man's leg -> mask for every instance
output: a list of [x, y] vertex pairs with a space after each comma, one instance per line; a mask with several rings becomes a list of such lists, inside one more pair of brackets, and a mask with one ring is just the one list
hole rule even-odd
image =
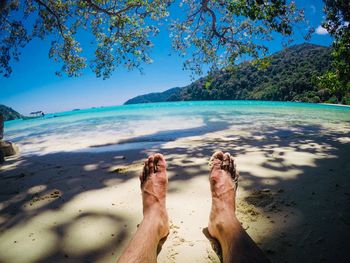
[[210, 235], [219, 241], [222, 250], [223, 262], [270, 262], [263, 253], [245, 231], [242, 227], [235, 214], [235, 203], [238, 174], [234, 160], [229, 153], [215, 152], [210, 161], [211, 168], [210, 175], [210, 183], [212, 195], [212, 205], [208, 229]]
[[150, 156], [146, 162], [145, 161], [143, 172], [140, 177], [143, 206], [143, 219], [138, 228], [133, 238], [117, 262], [156, 262], [157, 254], [157, 247], [161, 239], [167, 236], [169, 231], [168, 217], [166, 209], [166, 194], [168, 181], [166, 173], [166, 163], [162, 154], [155, 154], [154, 156]]

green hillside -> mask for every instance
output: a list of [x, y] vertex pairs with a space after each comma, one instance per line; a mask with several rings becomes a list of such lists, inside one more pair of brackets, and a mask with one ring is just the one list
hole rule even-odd
[[0, 105], [0, 115], [1, 113], [4, 117], [4, 119], [5, 121], [18, 119], [22, 117], [20, 113], [17, 112], [11, 108], [4, 105]]
[[125, 104], [132, 104], [143, 103], [158, 102], [162, 102], [167, 101], [167, 100], [171, 95], [175, 93], [179, 93], [181, 90], [181, 88], [177, 87], [175, 87], [164, 92], [148, 93], [150, 94], [142, 95], [138, 96], [131, 99], [124, 103]]
[[168, 90], [163, 93], [157, 93], [159, 98], [163, 98], [163, 100], [154, 100], [150, 99], [150, 94], [136, 97], [126, 102], [127, 104], [149, 102], [192, 100], [264, 100], [287, 101], [320, 102], [326, 102], [332, 99], [329, 90], [318, 90], [313, 82], [314, 78], [321, 75], [331, 67], [331, 48], [310, 44], [300, 44], [276, 53], [269, 57], [270, 63], [268, 67], [264, 70], [259, 70], [252, 62], [245, 62], [238, 65], [233, 70], [223, 70], [213, 73], [209, 76], [204, 77], [181, 89]]

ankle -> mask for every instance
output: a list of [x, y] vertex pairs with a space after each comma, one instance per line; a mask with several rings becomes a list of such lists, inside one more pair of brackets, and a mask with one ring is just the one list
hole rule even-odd
[[238, 220], [234, 214], [233, 218], [232, 215], [229, 217], [224, 217], [218, 218], [214, 221], [211, 222], [211, 226], [215, 229], [216, 237], [222, 246], [229, 246], [230, 243], [233, 236], [237, 234], [241, 226], [239, 221]]
[[166, 218], [168, 217], [167, 212], [165, 207], [166, 207], [165, 203], [154, 203], [150, 205], [147, 205], [147, 207], [144, 203], [143, 208], [143, 217], [147, 219], [148, 218], [152, 219], [153, 221], [156, 219], [161, 219]]
[[169, 227], [168, 216], [166, 211], [154, 211], [150, 210], [146, 212], [144, 212], [144, 216], [142, 221], [140, 225], [144, 225], [151, 229], [152, 229], [156, 232], [160, 239], [167, 235], [169, 231]]
[[218, 215], [213, 216], [211, 215], [209, 224], [212, 231], [215, 236], [219, 241], [223, 241], [224, 238], [231, 235], [231, 233], [234, 233], [236, 228], [237, 224], [240, 224], [234, 213], [228, 212], [228, 211], [222, 213]]

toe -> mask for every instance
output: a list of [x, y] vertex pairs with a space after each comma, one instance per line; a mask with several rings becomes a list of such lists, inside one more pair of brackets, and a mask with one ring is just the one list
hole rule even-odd
[[166, 170], [166, 163], [165, 159], [163, 155], [159, 153], [158, 153], [154, 155], [154, 162], [156, 170], [156, 171], [161, 172]]
[[141, 175], [140, 176], [141, 185], [145, 182], [149, 175], [149, 169], [148, 160], [144, 162], [143, 170]]
[[223, 157], [223, 160], [221, 168], [226, 171], [229, 172], [230, 166], [231, 157], [229, 153], [225, 153]]
[[151, 174], [155, 172], [154, 157], [155, 156], [149, 156], [148, 161], [148, 166], [150, 175]]
[[215, 169], [221, 169], [222, 162], [224, 157], [224, 155], [222, 151], [218, 151], [214, 153], [210, 159], [209, 163], [209, 167], [211, 168], [212, 171], [215, 167]]
[[222, 161], [224, 157], [224, 153], [221, 151], [216, 151], [212, 156], [211, 158], [216, 159], [218, 159]]
[[230, 174], [234, 174], [235, 166], [234, 158], [232, 157], [230, 157], [229, 164], [229, 170]]
[[230, 165], [229, 169], [231, 176], [234, 182], [237, 182], [238, 180], [239, 174], [236, 168], [236, 164], [234, 158], [232, 157], [230, 157], [230, 163], [229, 167]]

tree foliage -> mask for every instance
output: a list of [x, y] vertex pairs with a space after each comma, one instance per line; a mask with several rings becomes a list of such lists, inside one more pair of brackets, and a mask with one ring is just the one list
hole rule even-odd
[[9, 107], [0, 104], [0, 115], [3, 115], [4, 121], [6, 121], [18, 119], [22, 117], [22, 115], [16, 111]]
[[158, 20], [167, 16], [167, 8], [170, 1], [158, 0], [149, 1], [143, 0], [125, 0], [121, 1], [83, 0], [74, 1], [54, 0], [11, 0], [3, 1], [0, 20], [1, 37], [0, 42], [1, 57], [0, 68], [6, 77], [11, 73], [10, 58], [18, 60], [20, 53], [20, 49], [35, 37], [43, 39], [48, 37], [53, 38], [49, 52], [50, 58], [63, 63], [62, 71], [71, 76], [80, 74], [87, 65], [87, 61], [78, 34], [84, 31], [88, 31], [95, 49], [89, 64], [98, 77], [108, 77], [117, 65], [123, 64], [127, 68], [139, 67], [144, 62], [150, 62], [149, 50], [153, 46], [149, 39], [158, 33], [158, 28], [145, 20]]
[[[285, 0], [204, 0], [196, 1], [184, 0], [178, 1], [172, 0], [37, 0], [0, 0], [0, 73], [8, 78], [12, 71], [12, 60], [19, 60], [21, 50], [34, 38], [47, 38], [52, 40], [48, 56], [63, 65], [61, 71], [71, 76], [80, 75], [85, 67], [90, 66], [97, 76], [105, 78], [109, 77], [116, 67], [122, 65], [129, 69], [142, 68], [142, 64], [151, 62], [150, 52], [153, 37], [159, 32], [159, 22], [166, 23], [172, 6], [177, 5], [183, 10], [181, 17], [177, 19], [169, 19], [173, 48], [183, 55], [191, 53], [191, 58], [185, 61], [185, 67], [201, 74], [202, 63], [207, 63], [214, 69], [223, 65], [232, 64], [238, 56], [245, 55], [256, 58], [267, 53], [267, 47], [261, 43], [265, 40], [271, 40], [271, 32], [277, 32], [285, 36], [289, 36], [293, 33], [292, 25], [303, 20], [304, 16], [302, 11], [298, 10], [293, 2], [289, 3]], [[94, 49], [94, 54], [87, 54], [85, 45], [87, 36]]]
[[297, 9], [293, 1], [289, 4], [282, 0], [274, 0], [270, 1], [262, 0], [211, 1], [207, 0], [198, 1], [182, 0], [182, 6], [189, 10], [185, 20], [174, 20], [171, 24], [173, 44], [174, 49], [185, 55], [187, 51], [194, 48], [192, 53], [192, 57], [185, 62], [184, 66], [198, 73], [202, 73], [202, 63], [211, 65], [211, 70], [215, 70], [220, 67], [232, 65], [239, 56], [246, 55], [252, 58], [256, 59], [267, 54], [269, 49], [263, 43], [272, 39], [271, 32], [277, 32], [284, 36], [291, 36], [293, 32], [292, 25], [303, 20], [304, 16], [303, 12]]
[[312, 80], [316, 76], [330, 69], [331, 60], [330, 49], [320, 46], [308, 44], [303, 44], [288, 48], [269, 57], [270, 61], [270, 65], [264, 70], [259, 70], [254, 62], [244, 62], [237, 66], [234, 71], [221, 70], [214, 73], [210, 76], [210, 87], [204, 88], [207, 82], [207, 77], [198, 80], [182, 90], [181, 96], [182, 100], [262, 100], [285, 101], [319, 102], [329, 100], [327, 94], [319, 94]]
[[345, 104], [350, 104], [350, 0], [324, 0], [325, 6], [324, 10], [326, 17], [323, 26], [334, 38], [332, 56], [333, 58], [332, 69], [317, 79], [317, 84], [321, 90], [327, 87], [330, 89], [335, 97], [334, 102], [336, 103], [341, 102]]

